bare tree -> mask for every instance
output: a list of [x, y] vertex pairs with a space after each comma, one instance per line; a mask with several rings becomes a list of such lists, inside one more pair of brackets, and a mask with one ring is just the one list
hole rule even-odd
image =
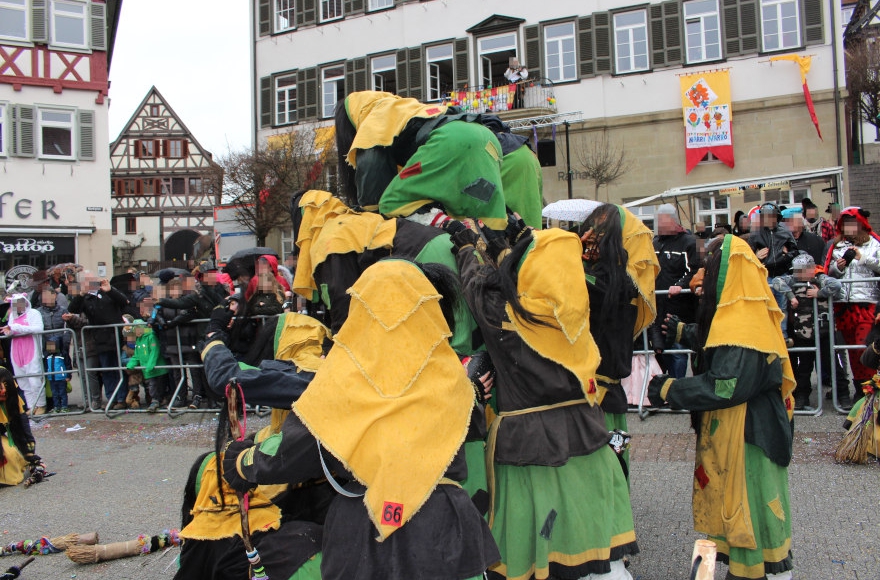
[[[584, 175], [594, 184], [594, 197], [598, 202], [600, 186], [609, 185], [617, 180], [625, 174], [629, 168], [624, 149], [616, 144], [608, 137], [607, 133], [603, 131], [600, 136], [589, 137], [586, 142], [582, 141], [580, 145], [573, 147], [575, 158]], [[606, 189], [606, 201], [610, 200]]]
[[880, 51], [873, 39], [865, 40], [850, 42], [845, 52], [847, 85], [850, 110], [862, 121], [880, 128], [880, 71]]
[[224, 203], [240, 206], [237, 215], [238, 222], [256, 237], [258, 245], [265, 245], [265, 240], [271, 230], [290, 224], [289, 207], [290, 197], [299, 189], [326, 188], [324, 167], [335, 162], [335, 151], [329, 143], [322, 151], [316, 148], [314, 130], [298, 130], [282, 135], [274, 136], [266, 146], [253, 150], [232, 151], [216, 160], [219, 167], [215, 170], [222, 173], [223, 190], [221, 198]]
[[134, 252], [144, 244], [145, 238], [144, 234], [140, 234], [136, 241], [133, 242], [125, 239], [119, 239], [114, 247], [113, 245], [114, 263], [114, 267], [118, 267], [130, 265], [133, 259]]

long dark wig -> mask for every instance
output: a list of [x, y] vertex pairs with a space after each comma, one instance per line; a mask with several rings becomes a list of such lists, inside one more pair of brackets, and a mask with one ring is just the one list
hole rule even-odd
[[[20, 390], [12, 372], [5, 367], [0, 366], [0, 381], [6, 386], [6, 401], [2, 403], [8, 420], [8, 424], [0, 427], [5, 427], [9, 432], [16, 447], [24, 454], [28, 452], [29, 441], [24, 428], [19, 404], [20, 394]], [[0, 458], [3, 458], [2, 446], [0, 446]]]
[[435, 263], [414, 263], [421, 269], [425, 276], [441, 296], [439, 303], [443, 316], [451, 331], [455, 333], [455, 313], [457, 309], [466, 307], [462, 302], [461, 288], [458, 277], [450, 268], [444, 265]]
[[488, 294], [493, 291], [499, 292], [504, 300], [509, 303], [517, 318], [525, 323], [537, 326], [556, 327], [553, 323], [526, 309], [519, 300], [518, 285], [518, 271], [520, 263], [534, 240], [532, 232], [528, 230], [519, 240], [497, 268], [490, 265], [483, 267], [478, 274], [474, 282], [475, 293], [474, 300], [476, 309], [486, 313], [488, 309], [485, 300]]
[[346, 159], [355, 137], [356, 131], [355, 127], [348, 115], [345, 98], [337, 102], [335, 110], [335, 127], [338, 163], [338, 187], [337, 195], [348, 205], [352, 207], [357, 206], [357, 190], [355, 169], [348, 164]]
[[631, 300], [632, 284], [626, 271], [628, 260], [628, 253], [623, 246], [621, 215], [617, 206], [613, 204], [604, 204], [593, 211], [577, 230], [580, 237], [591, 229], [598, 238], [598, 261], [586, 266], [604, 282], [603, 300], [601, 304], [590, 304], [591, 310], [598, 308], [603, 322], [610, 323], [617, 319], [618, 309], [622, 300], [627, 304]]
[[697, 310], [696, 317], [698, 329], [699, 348], [697, 352], [697, 368], [695, 372], [706, 372], [706, 364], [703, 351], [717, 307], [718, 293], [717, 285], [722, 263], [722, 251], [724, 236], [712, 240], [707, 249], [707, 258], [704, 266], [705, 270], [702, 287], [702, 295]]
[[181, 509], [181, 529], [187, 526], [193, 519], [191, 512], [194, 507], [197, 498], [196, 481], [203, 462], [211, 452], [209, 451], [202, 454], [194, 461], [185, 484]]

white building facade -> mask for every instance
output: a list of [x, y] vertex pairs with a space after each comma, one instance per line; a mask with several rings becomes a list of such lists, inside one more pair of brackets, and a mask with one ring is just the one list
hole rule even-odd
[[90, 269], [110, 272], [111, 252], [110, 219], [110, 165], [108, 152], [108, 72], [120, 1], [116, 0], [0, 0], [0, 167], [0, 269], [7, 285], [17, 278], [25, 280], [36, 271], [58, 263], [77, 262]]
[[[305, 124], [330, 125], [334, 103], [351, 91], [373, 89], [492, 112], [531, 134], [536, 145], [551, 142], [554, 155], [542, 156], [546, 202], [571, 195], [592, 198], [595, 190], [579, 167], [579, 152], [604, 133], [629, 159], [627, 172], [610, 187], [601, 189], [600, 199], [621, 202], [686, 188], [686, 203], [693, 220], [706, 223], [729, 222], [735, 210], [769, 200], [793, 203], [808, 195], [821, 205], [842, 189], [841, 101], [844, 79], [838, 5], [820, 0], [671, 0], [648, 4], [622, 0], [556, 0], [552, 2], [441, 0], [252, 0], [254, 116], [256, 144]], [[731, 167], [708, 155], [688, 173], [685, 168], [685, 133], [680, 76], [725, 70], [729, 78], [735, 164]], [[823, 138], [810, 120], [797, 62], [769, 60], [777, 55], [810, 56], [810, 68], [806, 78]], [[514, 56], [529, 69], [529, 79], [508, 95], [503, 73]]]

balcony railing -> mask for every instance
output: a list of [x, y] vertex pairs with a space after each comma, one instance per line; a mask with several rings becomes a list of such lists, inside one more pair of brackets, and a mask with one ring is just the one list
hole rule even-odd
[[462, 107], [465, 112], [482, 113], [488, 112], [497, 113], [519, 109], [540, 109], [553, 113], [557, 112], [556, 101], [553, 84], [549, 79], [528, 79], [519, 82], [497, 87], [475, 86], [468, 86], [450, 91], [444, 98], [444, 104]]

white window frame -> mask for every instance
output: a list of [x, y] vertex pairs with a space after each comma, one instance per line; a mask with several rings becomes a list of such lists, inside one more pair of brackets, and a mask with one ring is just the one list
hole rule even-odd
[[9, 149], [8, 142], [8, 133], [7, 128], [8, 124], [6, 120], [6, 113], [8, 108], [8, 104], [4, 102], [0, 102], [0, 157], [4, 158], [8, 156]]
[[[479, 70], [480, 85], [488, 87], [492, 85], [491, 70], [485, 70], [491, 61], [487, 55], [499, 53], [511, 50], [514, 52], [514, 57], [519, 58], [518, 43], [518, 36], [516, 31], [477, 38]], [[494, 47], [484, 46], [494, 41], [503, 41], [507, 36], [513, 40], [505, 44], [500, 44]]]
[[[760, 0], [760, 10], [762, 42], [762, 51], [767, 52], [773, 52], [802, 47], [799, 0]], [[794, 17], [783, 17], [782, 10], [785, 5], [794, 6]], [[776, 36], [779, 44], [774, 47], [768, 46], [768, 36]], [[794, 23], [794, 30], [785, 31], [782, 26], [787, 22]], [[793, 42], [786, 44], [784, 40], [786, 35], [794, 32]], [[769, 11], [773, 12], [773, 18], [764, 18]]]
[[[274, 117], [275, 125], [285, 125], [292, 124], [297, 122], [297, 101], [298, 95], [297, 76], [295, 73], [288, 75], [282, 75], [275, 78], [275, 105]], [[292, 84], [281, 87], [279, 82], [293, 80]], [[293, 94], [293, 108], [289, 107], [291, 91]], [[284, 105], [283, 111], [282, 104]]]
[[367, 11], [369, 12], [381, 10], [394, 7], [394, 0], [368, 0], [368, 4]]
[[320, 22], [328, 22], [340, 19], [344, 16], [344, 5], [343, 0], [320, 0]]
[[[575, 29], [575, 22], [564, 22], [544, 26], [544, 32], [545, 76], [555, 83], [565, 82], [577, 80], [577, 63]], [[555, 66], [551, 64], [550, 59], [555, 56], [558, 60]], [[565, 47], [566, 41], [570, 41], [570, 48]], [[566, 31], [562, 31], [562, 27], [568, 27]], [[559, 30], [559, 33], [551, 32], [555, 29]], [[565, 74], [569, 68], [570, 75]]]
[[[706, 225], [710, 232], [716, 223], [730, 223], [731, 216], [730, 211], [731, 205], [729, 196], [724, 196], [717, 193], [713, 193], [705, 196], [698, 196], [697, 202], [696, 221], [706, 223], [704, 218], [709, 217], [711, 221]], [[710, 202], [708, 209], [702, 209], [701, 201], [708, 198]], [[722, 216], [726, 219], [723, 220], [717, 219]], [[726, 205], [726, 207], [721, 207], [721, 205]], [[723, 200], [724, 204], [719, 203]]]
[[30, 39], [30, 0], [24, 0], [22, 5], [15, 3], [14, 5], [11, 0], [0, 0], [0, 8], [15, 12], [20, 12], [23, 22], [24, 36], [0, 35], [1, 39], [22, 42], [28, 42]]
[[[397, 65], [396, 54], [390, 54], [380, 55], [371, 58], [371, 82], [372, 90], [377, 91], [385, 91], [385, 80], [383, 76], [376, 73], [389, 72], [393, 72], [396, 76]], [[385, 60], [385, 64], [380, 63]]]
[[[50, 28], [51, 32], [51, 45], [53, 46], [76, 49], [88, 49], [90, 45], [89, 16], [89, 6], [87, 1], [79, 0], [51, 0]], [[56, 12], [59, 5], [74, 6], [78, 6], [82, 8], [82, 23], [83, 41], [81, 44], [69, 42], [65, 42], [58, 40], [56, 35], [58, 26], [55, 19], [60, 16], [66, 18], [75, 19], [76, 17], [70, 13], [60, 13]]]
[[[683, 11], [685, 27], [685, 36], [687, 63], [693, 63], [717, 60], [722, 57], [721, 44], [720, 15], [717, 0], [692, 0], [683, 2]], [[698, 45], [692, 47], [692, 39], [689, 27], [693, 23], [697, 28], [695, 36], [699, 37]], [[698, 9], [697, 4], [706, 4], [710, 2], [715, 6], [713, 10]], [[716, 38], [716, 43], [710, 43], [707, 36], [713, 29], [713, 25]], [[696, 58], [691, 57], [691, 50], [698, 50], [699, 54]], [[710, 54], [710, 47], [715, 47], [715, 51]]]
[[[38, 157], [42, 159], [63, 160], [77, 160], [77, 115], [75, 109], [54, 107], [47, 107], [37, 106], [37, 117]], [[43, 148], [43, 128], [50, 128], [69, 129], [70, 135], [70, 155], [55, 155], [44, 153]], [[43, 113], [62, 113], [70, 115], [70, 122], [46, 120], [43, 119]]]
[[[427, 101], [438, 101], [442, 99], [443, 95], [440, 84], [440, 71], [439, 66], [435, 63], [449, 61], [454, 71], [454, 48], [452, 43], [445, 43], [425, 47], [425, 53], [426, 69], [428, 81], [428, 96]], [[436, 53], [442, 50], [441, 54], [437, 55]], [[448, 57], [446, 52], [448, 49]], [[431, 55], [434, 51], [434, 56]]]
[[[296, 28], [296, 0], [274, 0], [273, 5], [274, 27], [274, 32], [282, 32]], [[282, 23], [286, 20], [287, 24], [285, 27]]]
[[[336, 66], [328, 67], [321, 70], [322, 104], [321, 108], [322, 118], [329, 118], [333, 117], [336, 104], [338, 100], [337, 96], [338, 92], [335, 84], [341, 82], [344, 84], [345, 78], [345, 69], [344, 65], [338, 65]], [[329, 72], [336, 69], [341, 70], [340, 74], [330, 77], [327, 76]], [[332, 93], [332, 102], [328, 101]]]
[[[647, 15], [646, 9], [630, 11], [614, 14], [613, 27], [614, 37], [615, 73], [620, 74], [646, 71], [650, 70], [650, 56]], [[641, 15], [641, 22], [630, 24], [619, 23], [620, 19], [634, 15]], [[645, 60], [645, 66], [638, 66], [635, 60], [643, 56]], [[622, 56], [620, 46], [628, 46], [628, 55]], [[642, 30], [643, 40], [635, 39], [638, 30]], [[638, 44], [644, 44], [644, 51], [640, 53], [636, 50]], [[619, 36], [622, 32], [627, 37], [621, 42]], [[621, 66], [626, 58], [626, 66]]]

